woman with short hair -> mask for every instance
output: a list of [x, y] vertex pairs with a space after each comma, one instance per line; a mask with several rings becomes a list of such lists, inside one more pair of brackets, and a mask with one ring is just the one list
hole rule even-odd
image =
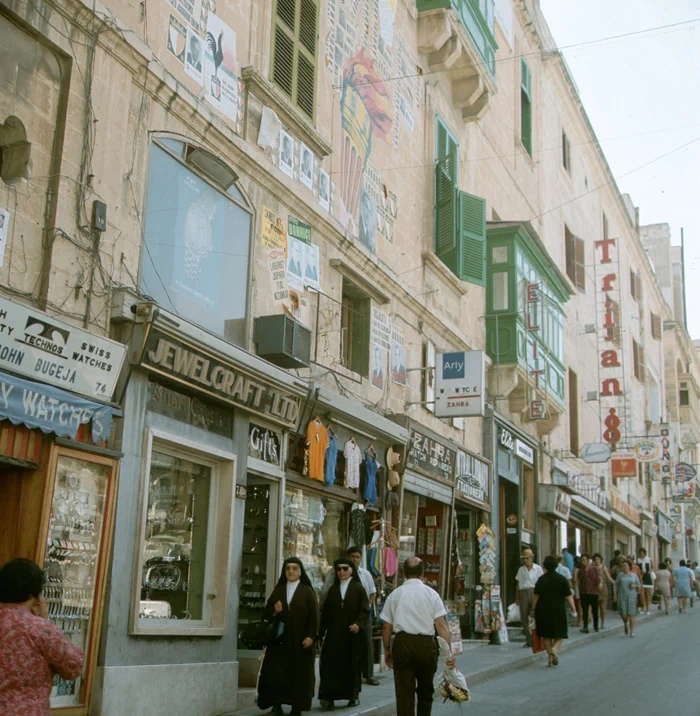
[[682, 614], [687, 612], [688, 601], [692, 594], [692, 589], [694, 581], [694, 574], [686, 565], [686, 560], [680, 560], [679, 565], [673, 572], [675, 583], [675, 595], [678, 600], [679, 606], [679, 613]]
[[632, 570], [634, 562], [630, 559], [626, 559], [622, 564], [623, 572], [618, 576], [615, 586], [616, 599], [618, 607], [618, 611], [624, 623], [624, 633], [632, 638], [635, 636], [634, 631], [637, 612], [638, 598], [639, 591], [642, 587], [641, 582], [637, 576]]
[[322, 609], [319, 636], [323, 641], [320, 662], [320, 684], [318, 697], [325, 710], [334, 710], [336, 700], [348, 700], [348, 707], [358, 706], [363, 662], [364, 638], [362, 632], [363, 625], [367, 625], [369, 614], [369, 607], [367, 594], [361, 582], [354, 562], [348, 558], [340, 558], [334, 562], [335, 581], [329, 590]]
[[548, 655], [548, 666], [558, 666], [558, 653], [562, 640], [568, 638], [568, 625], [565, 605], [567, 601], [571, 612], [575, 617], [576, 609], [569, 582], [564, 576], [557, 572], [557, 559], [552, 556], [547, 556], [544, 561], [545, 574], [539, 578], [536, 584], [533, 605], [537, 634], [542, 639], [544, 647]]
[[599, 600], [600, 628], [605, 630], [606, 612], [609, 595], [608, 584], [614, 585], [614, 581], [607, 566], [603, 563], [603, 559], [600, 553], [593, 554], [593, 563], [599, 572], [601, 581]]
[[311, 709], [315, 683], [313, 643], [317, 633], [318, 619], [318, 608], [316, 596], [302, 563], [297, 557], [291, 557], [284, 561], [279, 579], [266, 604], [265, 618], [272, 623], [274, 632], [280, 622], [284, 627], [280, 638], [275, 636], [266, 648], [258, 682], [257, 706], [262, 709], [272, 708], [271, 713], [280, 716], [283, 712], [282, 705], [291, 704], [291, 714], [298, 714]]
[[63, 632], [48, 619], [47, 605], [41, 595], [44, 584], [44, 574], [37, 564], [27, 559], [13, 559], [0, 568], [0, 714], [11, 716], [51, 716], [50, 696], [55, 673], [67, 681], [76, 680], [82, 671], [85, 655], [79, 647], [71, 643]]

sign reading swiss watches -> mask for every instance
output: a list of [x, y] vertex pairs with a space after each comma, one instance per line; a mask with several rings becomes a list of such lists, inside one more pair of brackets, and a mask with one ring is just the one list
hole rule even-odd
[[111, 400], [126, 352], [124, 345], [73, 326], [24, 304], [0, 297], [0, 368], [58, 387], [70, 392], [105, 401]]

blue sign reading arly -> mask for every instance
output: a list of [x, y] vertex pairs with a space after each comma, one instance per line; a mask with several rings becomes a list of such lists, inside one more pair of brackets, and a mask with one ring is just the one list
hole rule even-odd
[[442, 354], [442, 376], [444, 380], [450, 380], [463, 379], [465, 376], [465, 365], [464, 352], [455, 352], [451, 353], [446, 353]]

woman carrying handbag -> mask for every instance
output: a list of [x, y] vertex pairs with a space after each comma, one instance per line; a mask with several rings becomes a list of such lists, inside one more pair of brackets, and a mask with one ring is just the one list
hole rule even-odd
[[258, 682], [257, 706], [262, 710], [272, 707], [271, 713], [279, 716], [283, 713], [282, 704], [292, 705], [291, 714], [295, 715], [311, 709], [314, 687], [314, 650], [313, 646], [318, 624], [318, 610], [316, 596], [302, 563], [298, 558], [293, 557], [284, 561], [280, 578], [267, 603], [264, 616], [270, 623], [268, 638]]

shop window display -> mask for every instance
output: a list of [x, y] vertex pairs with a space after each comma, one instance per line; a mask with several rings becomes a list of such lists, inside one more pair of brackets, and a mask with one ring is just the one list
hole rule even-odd
[[297, 488], [290, 488], [285, 492], [284, 509], [284, 531], [283, 558], [295, 556], [301, 559], [314, 589], [318, 595], [323, 589], [324, 579], [336, 559], [344, 554], [347, 547], [348, 521], [349, 506], [339, 501], [331, 499]]
[[163, 619], [202, 620], [204, 616], [206, 565], [212, 468], [188, 459], [154, 449], [152, 453], [149, 478], [147, 517], [139, 615], [140, 619]]
[[[92, 625], [95, 591], [98, 579], [98, 564], [105, 514], [110, 467], [60, 455], [58, 460], [44, 567], [46, 579], [44, 594], [50, 620], [62, 629], [71, 642], [86, 651]], [[51, 707], [76, 705], [81, 703], [82, 676], [68, 682], [55, 673], [51, 696]]]
[[[437, 590], [440, 590], [442, 570], [444, 559], [443, 551], [444, 547], [444, 506], [440, 503], [421, 496], [406, 492], [404, 498], [403, 515], [401, 521], [400, 547], [399, 560], [400, 565], [408, 557], [414, 554], [421, 558], [424, 564], [425, 583]], [[403, 581], [403, 575], [399, 575], [399, 584]]]

